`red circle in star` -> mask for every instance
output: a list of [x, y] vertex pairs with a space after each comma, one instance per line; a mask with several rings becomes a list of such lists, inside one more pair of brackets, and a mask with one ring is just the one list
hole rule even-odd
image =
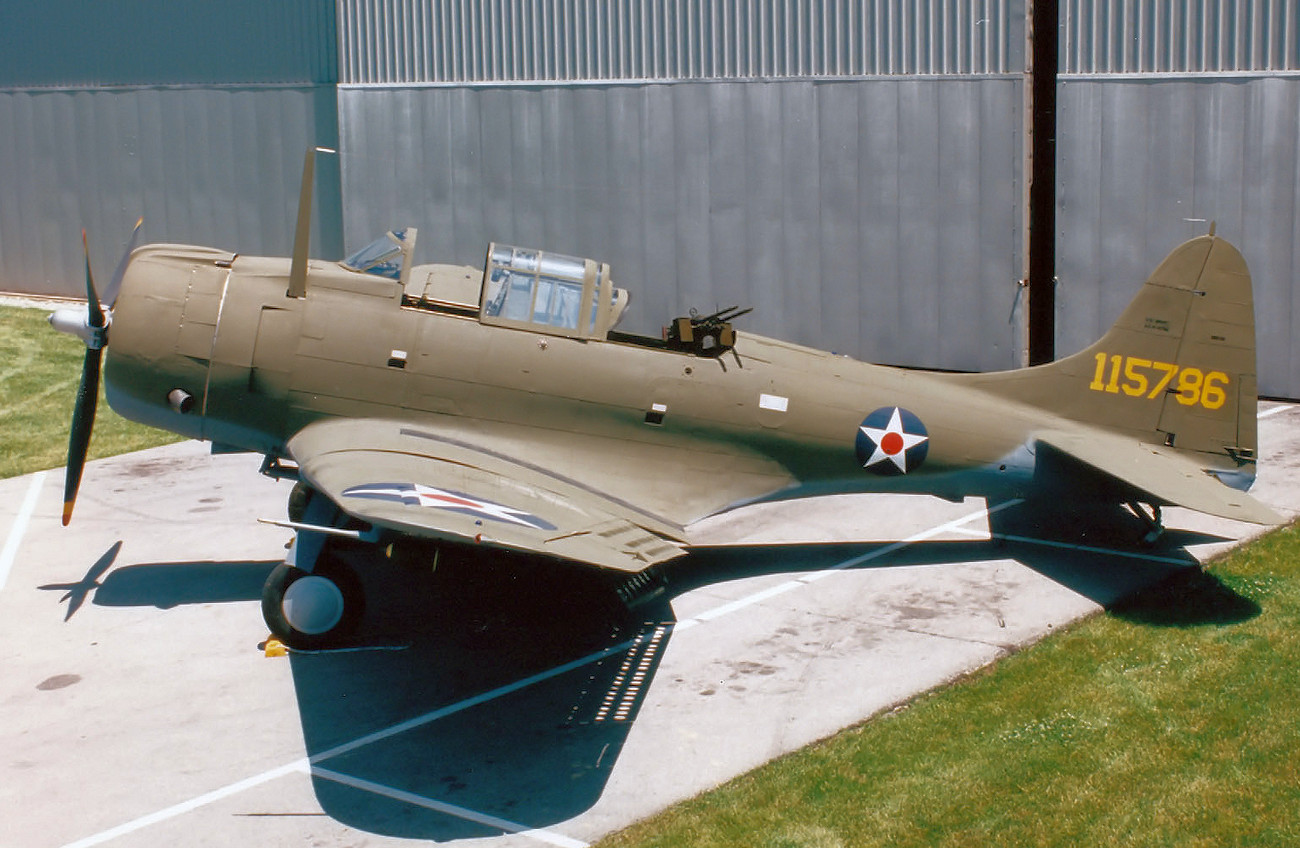
[[880, 445], [881, 450], [888, 455], [894, 456], [901, 452], [904, 448], [904, 440], [901, 434], [896, 432], [890, 432], [885, 434], [881, 440]]

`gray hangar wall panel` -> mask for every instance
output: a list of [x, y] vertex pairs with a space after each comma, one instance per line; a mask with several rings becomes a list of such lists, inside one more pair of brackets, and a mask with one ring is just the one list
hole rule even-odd
[[705, 312], [735, 304], [756, 307], [741, 327], [877, 361], [960, 369], [995, 369], [1015, 366], [1019, 339], [1012, 318], [1019, 274], [1020, 79], [1008, 77], [447, 87], [340, 87], [339, 99], [346, 242], [355, 247], [391, 226], [419, 226], [417, 259], [481, 265], [488, 241], [544, 247], [609, 261], [616, 281], [634, 292], [627, 329], [656, 333], [661, 324], [693, 307]]
[[[0, 166], [0, 181], [6, 195], [0, 206], [0, 290], [84, 297], [84, 273], [79, 229], [87, 229], [93, 266], [101, 276], [110, 274], [137, 217], [145, 217], [142, 241], [206, 244], [247, 253], [286, 254], [291, 251], [303, 152], [312, 143], [331, 143], [337, 136], [334, 90], [330, 85], [301, 87], [147, 88], [132, 89], [0, 91]], [[335, 205], [324, 202], [315, 220], [315, 255], [341, 254], [341, 223]], [[338, 199], [337, 174], [324, 169], [322, 197]]]
[[1250, 268], [1254, 285], [1260, 394], [1300, 398], [1300, 304], [1297, 293], [1300, 260], [1300, 80], [1291, 75], [1235, 78], [1124, 78], [1062, 79], [1058, 107], [1058, 356], [1085, 348], [1117, 317], [1140, 284], [1170, 249], [1181, 241], [1208, 231], [1209, 223], [1240, 248]]

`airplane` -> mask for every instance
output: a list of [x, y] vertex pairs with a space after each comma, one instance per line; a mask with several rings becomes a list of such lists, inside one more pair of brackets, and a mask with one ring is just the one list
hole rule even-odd
[[474, 550], [546, 557], [615, 573], [624, 602], [662, 590], [662, 565], [691, 551], [693, 522], [745, 504], [846, 492], [906, 492], [948, 498], [1045, 498], [1065, 509], [1090, 502], [1125, 505], [1146, 522], [1150, 542], [1163, 530], [1161, 506], [1174, 505], [1245, 522], [1280, 524], [1281, 516], [1248, 494], [1257, 462], [1255, 333], [1250, 274], [1239, 251], [1211, 231], [1172, 250], [1101, 341], [1079, 353], [1046, 365], [993, 373], [945, 373], [881, 366], [735, 329], [739, 308], [674, 318], [658, 337], [617, 330], [629, 301], [605, 262], [492, 243], [482, 267], [412, 263], [417, 229], [396, 229], [339, 262], [308, 259], [313, 150], [305, 158], [293, 256], [251, 257], [210, 247], [160, 244], [136, 248], [139, 223], [101, 302], [86, 262], [87, 308], [51, 315], [54, 328], [80, 336], [88, 345], [70, 436], [63, 523], [71, 519], [96, 407], [101, 356], [108, 404], [128, 419], [212, 443], [213, 452], [245, 451], [263, 454], [262, 474], [295, 480], [284, 527], [295, 532], [288, 553], [266, 581], [261, 606], [270, 631], [291, 648], [318, 648], [346, 643], [366, 604], [353, 553], [391, 557], [404, 549], [424, 558]]

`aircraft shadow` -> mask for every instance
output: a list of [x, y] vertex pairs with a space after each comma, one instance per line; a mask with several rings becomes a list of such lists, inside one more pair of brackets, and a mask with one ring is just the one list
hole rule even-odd
[[1196, 569], [1183, 569], [1118, 600], [1107, 608], [1109, 613], [1125, 620], [1152, 626], [1176, 627], [1217, 626], [1236, 624], [1252, 619], [1261, 614], [1262, 608], [1259, 603], [1236, 592], [1212, 574]]
[[[1199, 562], [1186, 551], [1187, 546], [1233, 541], [1229, 537], [1184, 530], [1167, 530], [1152, 546], [1139, 541], [1147, 528], [1131, 513], [1119, 506], [1080, 507], [1067, 513], [1043, 503], [1027, 502], [991, 516], [991, 531], [1017, 547], [1017, 561], [1102, 605], [1111, 615], [1136, 623], [1165, 626], [1199, 626], [1232, 624], [1253, 618], [1262, 611], [1257, 603], [1237, 593], [1212, 574], [1202, 570]], [[1073, 549], [1076, 555], [1061, 555]]]
[[1139, 541], [1145, 531], [1134, 517], [1121, 510], [1099, 515], [1076, 515], [1072, 520], [1021, 505], [995, 512], [988, 521], [993, 541], [978, 538], [968, 541], [920, 541], [902, 545], [895, 541], [775, 545], [733, 545], [694, 549], [692, 555], [669, 563], [664, 570], [674, 595], [709, 584], [763, 574], [794, 574], [838, 568], [879, 568], [1013, 559], [1105, 607], [1141, 588], [1198, 563], [1185, 546], [1224, 538], [1179, 531], [1166, 532], [1156, 546], [1142, 546]]
[[111, 572], [95, 593], [94, 604], [102, 606], [151, 606], [168, 609], [184, 605], [243, 602], [260, 599], [262, 586], [278, 561], [206, 562], [180, 562], [127, 566]]
[[41, 585], [40, 590], [64, 592], [59, 602], [68, 604], [64, 621], [70, 620], [89, 597], [95, 606], [127, 607], [150, 606], [166, 609], [184, 605], [240, 602], [260, 599], [262, 586], [278, 561], [209, 562], [177, 562], [131, 565], [113, 568], [123, 543], [119, 540], [105, 552], [79, 581]]
[[[1231, 541], [1226, 537], [1192, 531], [1168, 530], [1152, 546], [1140, 542], [1147, 528], [1123, 507], [1079, 508], [1067, 513], [1029, 502], [994, 512], [988, 521], [992, 540], [898, 542], [831, 543], [721, 546], [695, 549], [690, 556], [670, 562], [664, 569], [671, 597], [713, 583], [767, 574], [1008, 560], [1014, 560], [1121, 616], [1149, 623], [1207, 624], [1243, 620], [1223, 615], [1245, 615], [1250, 603], [1212, 576], [1201, 571], [1199, 561], [1185, 550], [1190, 545]], [[1171, 585], [1196, 586], [1196, 591], [1169, 592], [1159, 589]]]
[[[341, 650], [290, 653], [290, 664], [316, 797], [326, 813], [342, 823], [372, 833], [437, 841], [498, 835], [505, 830], [544, 826], [575, 817], [596, 802], [622, 749], [671, 634], [672, 610], [662, 597], [629, 611], [616, 598], [608, 574], [528, 557], [467, 559], [442, 558], [438, 565], [368, 561], [358, 569], [368, 604], [355, 644]], [[39, 587], [59, 594], [68, 620], [86, 600], [98, 606], [172, 608], [180, 605], [259, 601], [264, 581], [278, 562], [171, 562], [114, 566], [121, 543], [101, 554], [80, 579]]]
[[[412, 584], [409, 571], [367, 569], [368, 595], [385, 606], [368, 610], [363, 644], [355, 652], [294, 653], [293, 670], [318, 800], [329, 815], [353, 827], [374, 833], [439, 841], [497, 835], [504, 829], [488, 816], [518, 827], [545, 828], [582, 814], [599, 800], [672, 631], [671, 599], [700, 586], [768, 574], [793, 574], [827, 569], [928, 565], [1014, 559], [1126, 616], [1158, 623], [1160, 608], [1173, 623], [1226, 623], [1223, 607], [1249, 617], [1251, 604], [1199, 569], [1183, 546], [1218, 541], [1218, 537], [1171, 530], [1152, 548], [1139, 544], [1144, 527], [1125, 511], [1070, 518], [1014, 507], [995, 514], [994, 541], [928, 541], [902, 546], [890, 543], [737, 546], [699, 549], [663, 567], [667, 592], [630, 615], [611, 600], [609, 585], [601, 574], [538, 560], [444, 563]], [[1190, 574], [1217, 603], [1210, 617], [1196, 607], [1181, 609], [1177, 596], [1158, 595], [1134, 608], [1128, 600]], [[383, 734], [403, 721], [418, 725], [387, 738]], [[635, 690], [627, 687], [628, 674], [638, 674]], [[396, 581], [387, 592], [381, 582]]]
[[670, 637], [673, 612], [664, 600], [643, 605], [631, 613], [618, 603], [606, 574], [526, 557], [491, 562], [443, 557], [434, 572], [380, 562], [364, 570], [368, 605], [358, 646], [353, 650], [291, 653], [291, 664], [317, 799], [326, 813], [346, 825], [377, 834], [439, 841], [494, 836], [509, 830], [546, 827], [581, 814], [599, 799]]
[[[1023, 505], [998, 511], [990, 518], [994, 540], [733, 546], [698, 549], [662, 568], [667, 592], [630, 612], [616, 600], [607, 573], [526, 557], [442, 557], [436, 566], [424, 556], [402, 562], [368, 561], [359, 568], [368, 604], [354, 648], [289, 655], [316, 798], [327, 814], [350, 827], [377, 834], [439, 841], [494, 836], [508, 830], [550, 827], [587, 811], [602, 794], [673, 632], [672, 598], [701, 586], [769, 574], [1015, 559], [1133, 622], [1162, 626], [1224, 625], [1256, 616], [1260, 608], [1199, 569], [1184, 546], [1219, 541], [1219, 537], [1171, 530], [1152, 547], [1141, 546], [1142, 525], [1124, 510], [1068, 515]], [[116, 546], [101, 556], [79, 582], [41, 587], [83, 597], [92, 591], [94, 604], [170, 607], [182, 604], [256, 600], [274, 562], [163, 563], [112, 568]]]

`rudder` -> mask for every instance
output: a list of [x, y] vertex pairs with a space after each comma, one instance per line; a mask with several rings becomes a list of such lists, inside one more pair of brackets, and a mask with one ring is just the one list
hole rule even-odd
[[1227, 241], [1212, 234], [1191, 239], [1173, 250], [1157, 268], [1109, 331], [1094, 346], [1057, 362], [1024, 370], [988, 375], [976, 381], [982, 388], [1077, 420], [1138, 437], [1143, 441], [1201, 454], [1200, 460], [1252, 476], [1256, 447], [1256, 367], [1254, 314], [1250, 275], [1242, 255]]

